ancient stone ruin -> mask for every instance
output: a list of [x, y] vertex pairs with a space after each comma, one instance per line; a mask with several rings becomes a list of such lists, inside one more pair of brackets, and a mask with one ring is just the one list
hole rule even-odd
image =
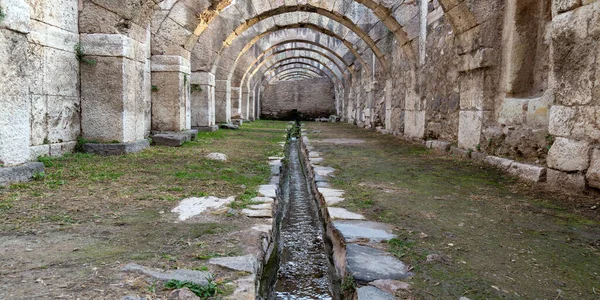
[[[198, 132], [243, 128], [245, 123], [261, 119], [338, 121], [423, 144], [430, 148], [490, 164], [530, 182], [544, 182], [571, 191], [600, 190], [600, 1], [596, 0], [0, 0], [0, 186], [29, 180], [44, 170], [39, 157], [58, 157], [77, 150], [103, 155], [117, 155], [138, 152], [154, 145], [178, 147], [195, 139]], [[219, 155], [216, 162], [229, 161]]]

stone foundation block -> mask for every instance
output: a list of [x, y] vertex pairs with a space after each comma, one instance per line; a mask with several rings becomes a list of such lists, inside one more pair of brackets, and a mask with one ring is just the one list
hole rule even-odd
[[437, 140], [426, 141], [426, 147], [430, 149], [438, 150], [440, 151], [447, 152], [449, 151], [451, 147], [451, 143], [443, 141]]
[[241, 119], [233, 119], [232, 122], [232, 124], [239, 126], [241, 126], [243, 124], [243, 120]]
[[563, 171], [582, 171], [587, 169], [589, 165], [589, 152], [590, 146], [589, 142], [583, 141], [577, 141], [565, 138], [558, 137], [549, 152], [547, 160], [548, 167]]
[[0, 167], [0, 186], [4, 186], [12, 183], [25, 182], [30, 181], [35, 174], [42, 172], [44, 172], [44, 165], [39, 162], [31, 162], [22, 165], [11, 167]]
[[138, 141], [125, 143], [105, 144], [95, 144], [89, 143], [83, 145], [84, 152], [94, 154], [105, 156], [122, 155], [139, 152], [145, 149], [150, 146], [149, 141], [147, 140], [140, 140]]
[[586, 187], [586, 183], [584, 175], [577, 173], [570, 174], [565, 172], [560, 171], [551, 169], [547, 169], [547, 181], [549, 185], [555, 187], [563, 189], [584, 190]]
[[208, 126], [192, 127], [193, 130], [197, 130], [199, 132], [214, 132], [218, 130], [218, 126], [216, 125], [211, 125], [213, 126]]
[[472, 151], [467, 150], [456, 147], [451, 147], [450, 149], [450, 153], [454, 156], [462, 158], [467, 159], [471, 158], [471, 155]]
[[222, 124], [218, 127], [221, 129], [239, 130], [239, 126], [228, 123], [224, 124]]
[[520, 163], [516, 162], [513, 162], [508, 169], [508, 173], [512, 175], [517, 176], [522, 179], [526, 181], [533, 182], [544, 182], [546, 179], [546, 168], [542, 167], [525, 164]]
[[487, 156], [487, 154], [475, 151], [474, 150], [471, 154], [471, 158], [474, 160], [479, 161], [484, 161]]
[[589, 186], [596, 188], [600, 188], [600, 149], [594, 149], [590, 166], [587, 172], [586, 177]]
[[513, 162], [512, 160], [507, 159], [499, 157], [491, 156], [487, 156], [483, 161], [488, 164], [492, 166], [496, 167], [502, 170], [507, 171]]

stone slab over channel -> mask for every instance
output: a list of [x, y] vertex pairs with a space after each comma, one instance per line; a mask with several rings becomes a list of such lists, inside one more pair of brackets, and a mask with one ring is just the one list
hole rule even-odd
[[4, 186], [13, 183], [23, 182], [30, 181], [34, 175], [39, 173], [44, 172], [44, 167], [43, 163], [37, 162], [32, 162], [21, 165], [12, 167], [0, 167], [0, 186]]
[[403, 279], [411, 275], [408, 272], [405, 264], [390, 254], [386, 252], [376, 249], [370, 247], [353, 244], [348, 244], [346, 248], [347, 251], [346, 256], [348, 272], [352, 275], [357, 282], [364, 284], [381, 279], [395, 279], [393, 280]]
[[339, 221], [334, 221], [333, 223], [336, 229], [340, 231], [347, 242], [354, 242], [362, 240], [368, 240], [371, 242], [376, 242], [387, 241], [397, 236], [392, 233], [393, 228], [390, 225], [382, 223], [367, 221], [355, 221], [341, 220]]
[[144, 139], [139, 141], [123, 143], [107, 144], [100, 144], [88, 143], [83, 145], [84, 152], [94, 154], [105, 156], [124, 155], [130, 153], [134, 153], [139, 152], [149, 147], [150, 145], [149, 141]]
[[171, 280], [187, 281], [195, 283], [203, 286], [208, 284], [208, 279], [213, 276], [208, 272], [181, 269], [170, 271], [163, 272], [159, 271], [154, 271], [134, 263], [131, 263], [120, 269], [124, 272], [128, 272], [141, 274], [152, 277], [160, 281], [165, 282]]

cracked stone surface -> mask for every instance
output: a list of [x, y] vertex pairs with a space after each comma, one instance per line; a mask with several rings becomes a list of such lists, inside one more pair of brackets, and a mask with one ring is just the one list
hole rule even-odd
[[347, 262], [347, 271], [353, 276], [357, 282], [365, 284], [380, 279], [395, 279], [393, 280], [404, 279], [410, 275], [405, 264], [387, 252], [369, 247], [355, 244], [348, 244], [346, 248], [347, 252], [346, 256]]

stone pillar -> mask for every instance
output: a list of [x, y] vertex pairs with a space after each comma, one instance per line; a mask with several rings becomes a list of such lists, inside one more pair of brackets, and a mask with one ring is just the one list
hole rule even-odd
[[152, 58], [152, 82], [154, 89], [152, 97], [152, 131], [181, 131], [191, 129], [190, 98], [190, 61], [183, 57], [174, 55], [154, 55]]
[[242, 118], [246, 120], [250, 120], [250, 95], [248, 89], [245, 89], [241, 88], [241, 96], [240, 94], [241, 100], [241, 108]]
[[191, 76], [191, 84], [199, 86], [201, 90], [193, 89], [191, 96], [191, 114], [192, 128], [202, 131], [208, 131], [216, 129], [215, 124], [215, 77], [212, 73], [206, 72], [193, 72]]
[[115, 141], [127, 143], [144, 139], [145, 107], [144, 98], [146, 93], [143, 89], [146, 58], [145, 45], [126, 36], [119, 34], [80, 34], [80, 41], [86, 54], [86, 60], [95, 61], [93, 64], [81, 63], [81, 104], [82, 114], [81, 118], [82, 134], [84, 138], [101, 142], [111, 142]]
[[385, 89], [384, 93], [385, 97], [385, 129], [390, 130], [391, 130], [392, 126], [391, 120], [392, 118], [392, 94], [393, 84], [391, 79], [387, 79], [385, 83]]
[[28, 75], [27, 50], [28, 44], [27, 35], [30, 29], [30, 21], [29, 6], [23, 1], [12, 1], [8, 8], [1, 0], [2, 8], [6, 13], [6, 17], [0, 24], [0, 74], [0, 92], [0, 167], [4, 167], [18, 165], [26, 162], [29, 158], [30, 132], [30, 104], [28, 84], [29, 80]]
[[250, 90], [250, 88], [247, 89], [250, 91], [249, 96], [250, 100], [249, 107], [249, 120], [251, 121], [255, 121], [256, 119], [256, 91], [254, 90]]
[[408, 87], [407, 91], [405, 103], [405, 109], [404, 132], [407, 137], [414, 138], [423, 138], [425, 133], [425, 110], [426, 106], [422, 101], [420, 96], [414, 91], [412, 87]]
[[231, 121], [231, 86], [229, 80], [215, 80], [215, 118], [217, 123], [227, 123]]
[[231, 87], [231, 114], [233, 115], [237, 115], [243, 118], [242, 112], [241, 97], [241, 92], [240, 87]]

